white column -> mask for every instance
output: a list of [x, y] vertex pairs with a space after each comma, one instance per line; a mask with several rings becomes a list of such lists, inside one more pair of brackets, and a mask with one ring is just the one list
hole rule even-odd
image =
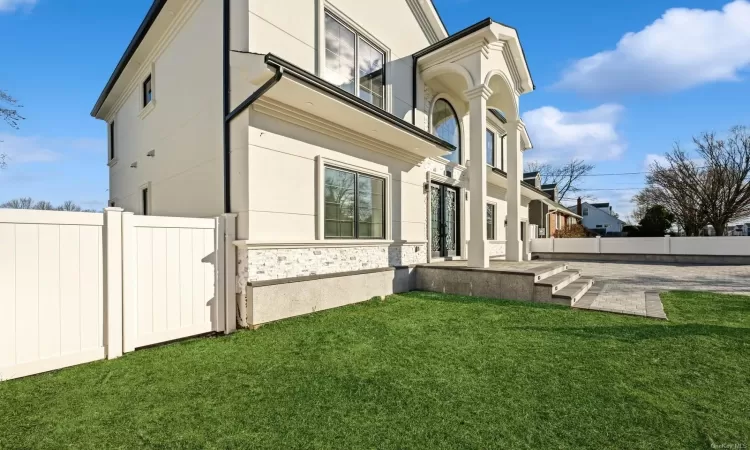
[[523, 177], [521, 144], [520, 141], [521, 136], [520, 129], [521, 124], [510, 119], [507, 124], [507, 176], [508, 186], [506, 195], [507, 209], [508, 212], [507, 217], [508, 224], [506, 238], [506, 260], [511, 261], [522, 261], [523, 257], [522, 252], [522, 243], [520, 237], [520, 225], [521, 189], [520, 183]]
[[464, 92], [469, 101], [469, 170], [469, 186], [470, 190], [469, 209], [470, 218], [469, 222], [470, 239], [468, 243], [468, 267], [489, 268], [489, 252], [487, 246], [486, 223], [486, 201], [487, 185], [486, 166], [487, 162], [486, 153], [486, 122], [487, 100], [493, 91], [482, 85]]
[[106, 290], [105, 295], [104, 315], [105, 319], [105, 344], [107, 359], [113, 359], [123, 355], [123, 332], [122, 291], [123, 287], [122, 258], [122, 218], [123, 208], [110, 207], [104, 209], [104, 269]]

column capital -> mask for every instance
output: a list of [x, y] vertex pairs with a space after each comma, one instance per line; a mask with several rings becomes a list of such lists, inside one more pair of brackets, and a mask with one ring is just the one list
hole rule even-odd
[[490, 88], [483, 84], [478, 86], [477, 86], [464, 91], [464, 95], [470, 100], [472, 100], [481, 96], [485, 100], [489, 99], [493, 92]]
[[514, 129], [521, 132], [526, 130], [526, 126], [524, 122], [520, 119], [516, 120], [512, 119], [507, 119], [506, 127], [506, 131], [512, 129]]

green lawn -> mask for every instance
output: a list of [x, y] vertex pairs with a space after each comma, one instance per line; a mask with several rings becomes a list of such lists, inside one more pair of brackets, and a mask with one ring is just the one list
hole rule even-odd
[[99, 362], [0, 384], [0, 448], [212, 447], [303, 448], [644, 448], [711, 448], [711, 444], [750, 445], [750, 297], [693, 293], [670, 293], [662, 296], [670, 322], [576, 310], [557, 306], [413, 293], [288, 320], [225, 337], [204, 338], [131, 353], [118, 360]]

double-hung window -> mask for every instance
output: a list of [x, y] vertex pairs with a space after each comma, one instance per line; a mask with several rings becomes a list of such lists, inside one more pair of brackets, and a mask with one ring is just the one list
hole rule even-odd
[[115, 150], [115, 122], [114, 120], [109, 123], [109, 159], [110, 161], [114, 160], [116, 155]]
[[325, 18], [325, 68], [323, 77], [331, 83], [343, 89], [380, 108], [385, 108], [385, 53], [332, 15], [326, 11]]
[[488, 129], [486, 131], [486, 152], [487, 164], [494, 167], [496, 165], [495, 158], [495, 133]]
[[385, 180], [367, 174], [326, 166], [325, 171], [324, 194], [324, 238], [357, 239], [385, 239]]
[[487, 206], [487, 215], [486, 219], [487, 233], [487, 240], [496, 240], [495, 233], [495, 227], [496, 219], [495, 205], [488, 203]]
[[143, 85], [143, 108], [152, 102], [153, 97], [152, 76], [148, 74], [148, 77], [144, 80]]

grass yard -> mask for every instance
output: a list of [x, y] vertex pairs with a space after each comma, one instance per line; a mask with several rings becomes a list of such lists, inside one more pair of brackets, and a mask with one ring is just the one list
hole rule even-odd
[[670, 322], [569, 309], [556, 306], [417, 293], [396, 296], [277, 323], [225, 337], [198, 339], [131, 353], [116, 361], [103, 361], [28, 378], [0, 383], [0, 448], [216, 447], [297, 448], [611, 448], [676, 449], [750, 445], [750, 297], [680, 292], [662, 296]]

